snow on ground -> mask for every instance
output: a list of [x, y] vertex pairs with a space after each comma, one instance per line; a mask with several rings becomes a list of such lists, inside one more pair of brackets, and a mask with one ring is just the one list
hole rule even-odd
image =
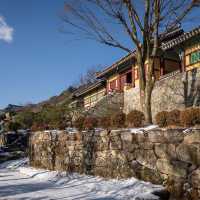
[[81, 175], [75, 173], [71, 174], [68, 174], [64, 172], [60, 173], [55, 171], [51, 171], [40, 169], [35, 169], [30, 167], [26, 164], [28, 159], [23, 159], [19, 160], [6, 162], [0, 165], [0, 199], [3, 200], [80, 200], [135, 200], [137, 197], [142, 196], [144, 200], [156, 200], [160, 199], [151, 193], [153, 192], [163, 190], [163, 186], [157, 186], [150, 183], [139, 181], [137, 179], [133, 178], [125, 180], [106, 180], [102, 178], [98, 177], [91, 176]]
[[0, 156], [10, 156], [10, 153], [8, 152], [0, 152]]

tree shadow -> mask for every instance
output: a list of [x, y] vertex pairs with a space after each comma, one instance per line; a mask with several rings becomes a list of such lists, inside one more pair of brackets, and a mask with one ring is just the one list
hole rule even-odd
[[[17, 198], [17, 200], [55, 200], [57, 199], [50, 198], [47, 196], [44, 196], [40, 197], [27, 197]], [[3, 200], [7, 200], [9, 199], [5, 199]]]
[[[45, 172], [41, 172], [34, 174], [34, 175], [23, 178], [12, 179], [8, 179], [0, 180], [2, 182], [8, 181], [12, 181], [25, 180], [33, 178], [37, 176], [38, 175], [46, 173], [48, 171], [43, 171]], [[3, 177], [8, 177], [12, 175], [6, 175]], [[1, 175], [0, 177], [1, 179]]]
[[31, 184], [30, 183], [20, 184], [16, 184], [10, 185], [0, 186], [0, 197], [15, 196], [15, 195], [24, 194], [32, 192], [35, 192], [47, 189], [48, 187], [48, 189], [52, 187], [52, 184], [50, 183], [37, 183], [39, 182]]
[[94, 171], [93, 173], [94, 167], [96, 156], [96, 150], [95, 150], [97, 142], [96, 139], [95, 134], [95, 130], [92, 130], [83, 135], [83, 159], [82, 168], [84, 173], [90, 175], [94, 175]]
[[99, 198], [93, 198], [89, 200], [116, 200], [116, 198], [110, 197], [101, 197]]
[[185, 71], [185, 76], [183, 81], [184, 89], [184, 103], [185, 107], [198, 106], [200, 106], [200, 77], [198, 77], [198, 69], [196, 68], [190, 71], [186, 72]]
[[155, 88], [156, 95], [157, 94], [159, 94], [159, 98], [153, 99], [153, 105], [156, 105], [154, 109], [154, 114], [158, 114], [156, 113], [163, 110], [182, 109], [194, 106], [200, 106], [200, 70], [196, 68], [189, 71], [183, 72], [178, 73], [172, 76], [167, 77], [160, 80]]

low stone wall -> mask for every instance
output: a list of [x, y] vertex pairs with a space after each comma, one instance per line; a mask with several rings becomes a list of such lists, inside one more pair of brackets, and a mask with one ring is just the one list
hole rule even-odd
[[21, 133], [17, 133], [13, 132], [14, 133], [7, 133], [5, 132], [0, 134], [0, 147], [9, 147], [9, 149], [15, 148], [13, 149], [19, 150], [26, 151], [26, 150], [28, 146], [28, 139], [29, 135], [28, 131], [26, 134]]
[[0, 133], [0, 147], [1, 147], [5, 146], [6, 142], [5, 137], [3, 133]]
[[172, 129], [168, 130], [156, 129], [151, 131], [143, 133], [131, 133], [130, 131], [122, 130], [108, 132], [104, 131], [96, 133], [90, 132], [71, 134], [61, 131], [57, 133], [49, 132], [37, 132], [32, 134], [30, 138], [30, 143], [29, 152], [31, 165], [35, 167], [44, 168], [52, 170], [57, 170], [90, 174], [111, 178], [122, 178], [135, 177], [143, 180], [165, 185], [168, 189], [175, 197], [175, 199], [191, 199], [196, 200], [200, 198], [200, 129], [184, 131], [181, 129]]
[[[153, 118], [159, 112], [165, 110], [169, 111], [173, 109], [182, 109], [186, 107], [193, 106], [200, 106], [200, 69], [194, 69], [184, 73], [176, 72], [156, 82], [155, 86], [152, 93], [152, 112]], [[125, 90], [124, 95], [124, 112], [127, 113], [134, 109], [140, 110], [140, 105], [139, 88], [132, 88], [128, 90]]]

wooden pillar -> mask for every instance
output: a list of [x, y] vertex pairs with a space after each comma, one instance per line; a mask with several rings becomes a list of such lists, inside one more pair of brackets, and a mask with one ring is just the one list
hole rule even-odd
[[132, 87], [135, 87], [135, 67], [132, 67]]
[[110, 89], [109, 86], [110, 88], [109, 83], [109, 82], [110, 81], [106, 80], [106, 94], [108, 94]]
[[181, 71], [184, 72], [185, 72], [186, 68], [186, 64], [185, 59], [186, 61], [185, 55], [185, 51], [183, 51], [181, 57]]
[[160, 58], [160, 76], [163, 76], [164, 74], [165, 62], [164, 58]]
[[121, 88], [120, 75], [118, 75], [116, 81], [116, 87], [117, 91], [120, 91]]

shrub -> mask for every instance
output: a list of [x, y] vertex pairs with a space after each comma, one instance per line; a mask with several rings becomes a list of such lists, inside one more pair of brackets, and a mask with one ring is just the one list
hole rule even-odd
[[84, 124], [84, 128], [86, 128], [88, 130], [92, 130], [97, 127], [98, 123], [98, 122], [97, 118], [93, 117], [87, 117], [86, 119], [85, 117]]
[[199, 125], [200, 123], [200, 108], [196, 108], [193, 107], [189, 108], [188, 108], [182, 111], [181, 110], [180, 119], [181, 125], [186, 126], [190, 126]]
[[121, 128], [125, 126], [125, 114], [121, 112], [121, 113], [116, 114], [112, 116], [111, 117], [111, 123], [112, 127], [119, 128]]
[[39, 123], [41, 124], [37, 123], [34, 123], [31, 127], [31, 131], [35, 132], [38, 131], [48, 130], [52, 128], [47, 125], [48, 124]]
[[12, 131], [17, 132], [18, 129], [22, 128], [22, 125], [20, 123], [16, 122], [10, 122], [8, 126], [9, 131]]
[[143, 112], [136, 110], [131, 111], [128, 115], [127, 113], [126, 119], [126, 122], [129, 127], [141, 127], [143, 124], [144, 119], [145, 121], [145, 117], [143, 113]]
[[0, 115], [0, 121], [5, 120], [6, 119], [6, 115], [5, 114], [1, 114], [3, 115]]
[[105, 129], [110, 129], [111, 125], [111, 117], [109, 116], [105, 117], [103, 117], [99, 119], [99, 126]]
[[167, 126], [167, 122], [168, 112], [167, 111], [164, 111], [157, 113], [155, 117], [156, 123], [159, 127], [166, 127]]
[[79, 116], [74, 122], [73, 124], [75, 127], [76, 128], [80, 131], [82, 131], [84, 128], [84, 124], [85, 118], [83, 116]]
[[38, 125], [39, 124], [34, 123], [31, 127], [31, 131], [35, 132], [39, 130]]
[[58, 126], [59, 130], [65, 130], [66, 127], [66, 123], [62, 122], [60, 122]]
[[167, 122], [166, 122], [168, 126], [171, 125], [175, 125], [176, 126], [180, 125], [180, 112], [181, 114], [180, 110], [176, 109], [174, 110], [173, 110], [169, 112], [168, 111], [167, 118]]

